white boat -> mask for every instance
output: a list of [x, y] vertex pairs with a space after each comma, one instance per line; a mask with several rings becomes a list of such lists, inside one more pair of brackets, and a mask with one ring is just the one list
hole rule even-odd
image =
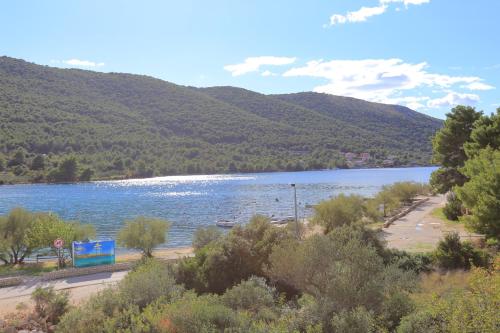
[[221, 219], [216, 222], [216, 225], [223, 228], [231, 228], [235, 226], [237, 222], [226, 220]]

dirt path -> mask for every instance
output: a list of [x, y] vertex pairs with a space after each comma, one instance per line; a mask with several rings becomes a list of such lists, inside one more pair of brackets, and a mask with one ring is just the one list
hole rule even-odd
[[446, 199], [444, 195], [440, 195], [429, 198], [430, 199], [405, 216], [397, 220], [387, 228], [382, 229], [383, 236], [387, 243], [388, 247], [395, 248], [412, 252], [425, 252], [433, 250], [440, 239], [442, 239], [446, 233], [454, 231], [458, 232], [463, 239], [474, 238], [476, 235], [467, 232], [461, 224], [451, 224], [431, 215], [431, 213], [434, 209], [445, 205]]

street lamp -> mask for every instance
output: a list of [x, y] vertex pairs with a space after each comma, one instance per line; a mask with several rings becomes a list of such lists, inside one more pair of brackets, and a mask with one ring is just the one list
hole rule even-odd
[[298, 240], [299, 238], [299, 226], [297, 208], [297, 199], [296, 184], [292, 182], [291, 186], [294, 190], [294, 210], [295, 216], [296, 232], [296, 236]]

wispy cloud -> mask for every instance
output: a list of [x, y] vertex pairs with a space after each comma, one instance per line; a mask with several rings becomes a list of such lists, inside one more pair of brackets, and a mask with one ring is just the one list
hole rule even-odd
[[[407, 9], [409, 5], [419, 5], [431, 2], [429, 0], [380, 0], [376, 6], [368, 7], [363, 6], [359, 9], [354, 11], [350, 11], [345, 14], [339, 14], [337, 13], [330, 16], [329, 26], [348, 23], [365, 22], [371, 17], [380, 15], [385, 13], [391, 5], [396, 4], [403, 4]], [[397, 6], [396, 10], [398, 11], [401, 9]]]
[[473, 82], [469, 84], [461, 87], [463, 88], [471, 90], [491, 90], [496, 88], [492, 86], [484, 83], [482, 82]]
[[[452, 76], [444, 74], [432, 73], [428, 71], [428, 64], [424, 62], [414, 64], [405, 62], [401, 59], [393, 58], [389, 59], [337, 60], [325, 61], [321, 59], [308, 62], [305, 66], [292, 68], [283, 73], [283, 77], [314, 77], [328, 80], [327, 84], [316, 86], [313, 91], [364, 99], [369, 101], [393, 104], [404, 104], [415, 109], [427, 106], [432, 107], [449, 102], [457, 101], [461, 99], [469, 101], [477, 101], [477, 95], [467, 94], [451, 93], [450, 89], [459, 85], [462, 89], [475, 90], [495, 88], [482, 82], [482, 78], [475, 76]], [[442, 99], [431, 102], [431, 98], [427, 96], [405, 96], [409, 93], [417, 94], [423, 88], [429, 88], [439, 93], [447, 93]]]
[[87, 60], [83, 60], [74, 58], [73, 59], [63, 60], [51, 60], [51, 63], [56, 64], [61, 64], [76, 67], [83, 67], [94, 68], [101, 67], [105, 65], [103, 62], [96, 62]]
[[262, 66], [280, 66], [292, 64], [296, 61], [296, 57], [287, 57], [265, 56], [261, 56], [259, 57], [250, 57], [245, 59], [243, 63], [236, 64], [224, 66], [224, 70], [231, 72], [232, 76], [238, 76], [252, 72], [258, 72]]

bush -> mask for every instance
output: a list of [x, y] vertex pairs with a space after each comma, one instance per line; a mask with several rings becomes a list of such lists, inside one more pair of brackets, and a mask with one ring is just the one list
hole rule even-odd
[[444, 319], [431, 313], [430, 311], [421, 311], [410, 314], [402, 319], [400, 324], [397, 329], [397, 333], [437, 333], [446, 332]]
[[397, 265], [401, 269], [408, 271], [412, 271], [418, 274], [423, 272], [426, 273], [432, 271], [433, 259], [432, 255], [421, 253], [408, 253], [408, 252], [395, 249], [391, 249], [387, 250], [389, 257], [389, 261]]
[[248, 311], [253, 314], [261, 314], [257, 317], [260, 319], [271, 319], [267, 317], [274, 311], [276, 296], [276, 290], [273, 288], [268, 286], [264, 278], [252, 277], [251, 278], [228, 290], [225, 293], [221, 298], [223, 303], [234, 310], [241, 310]]
[[407, 290], [413, 286], [414, 274], [410, 272], [405, 272], [393, 265], [385, 266], [383, 260], [374, 247], [367, 245], [363, 238], [362, 232], [346, 226], [334, 230], [327, 235], [315, 235], [301, 242], [290, 241], [276, 247], [270, 258], [269, 274], [273, 280], [294, 287], [303, 293], [313, 296], [317, 304], [315, 312], [320, 319], [324, 327], [328, 329], [333, 314], [359, 307], [364, 307], [378, 315], [389, 291], [394, 292], [401, 290]]
[[53, 287], [43, 288], [37, 287], [35, 291], [32, 293], [31, 297], [35, 304], [34, 310], [37, 315], [41, 318], [50, 323], [57, 324], [62, 315], [68, 310], [69, 302], [69, 297], [68, 292], [64, 291], [55, 291]]
[[[498, 314], [498, 304], [500, 297], [500, 265], [488, 270], [481, 268], [474, 268], [469, 272], [460, 273], [461, 280], [457, 281], [453, 273], [440, 276], [437, 282], [447, 287], [443, 291], [441, 287], [433, 284], [430, 289], [416, 295], [417, 307], [416, 311], [403, 318], [397, 332], [401, 333], [454, 332], [497, 332], [500, 325], [500, 318]], [[422, 287], [429, 289], [426, 284]]]
[[443, 207], [443, 212], [447, 219], [454, 221], [458, 221], [458, 218], [463, 215], [462, 212], [462, 203], [455, 194], [451, 193], [449, 194], [447, 198], [447, 202], [444, 208]]
[[208, 226], [210, 227], [202, 228], [198, 228], [195, 232], [193, 236], [193, 242], [192, 242], [194, 249], [199, 249], [207, 245], [212, 242], [217, 240], [221, 238], [223, 234], [221, 230], [218, 227], [214, 226]]
[[343, 193], [334, 198], [323, 202], [322, 202], [315, 206], [315, 212], [312, 222], [323, 227], [325, 234], [329, 233], [333, 229], [347, 224], [348, 225], [360, 220], [363, 216], [364, 202], [362, 196], [355, 195], [345, 196]]
[[178, 333], [213, 332], [235, 331], [239, 325], [237, 314], [229, 308], [221, 304], [219, 297], [215, 295], [209, 295], [197, 296], [193, 293], [186, 293], [184, 297], [172, 303], [164, 305], [158, 308], [153, 307], [145, 311], [145, 318], [153, 324], [155, 332], [174, 332]]
[[485, 252], [475, 248], [468, 242], [461, 242], [459, 234], [455, 232], [446, 235], [444, 239], [439, 242], [437, 248], [434, 253], [435, 260], [440, 267], [446, 269], [470, 269], [472, 265], [479, 267], [486, 267], [489, 263], [489, 255]]
[[119, 288], [119, 292], [125, 301], [136, 305], [141, 309], [161, 297], [167, 301], [171, 301], [180, 297], [184, 289], [179, 285], [177, 285], [172, 271], [169, 266], [154, 259], [147, 259], [126, 276], [120, 283]]
[[375, 320], [372, 314], [363, 307], [358, 307], [354, 309], [349, 311], [343, 311], [333, 316], [331, 324], [332, 326], [333, 332], [344, 333], [365, 333], [376, 332]]
[[143, 257], [152, 257], [152, 252], [155, 247], [166, 242], [166, 234], [170, 226], [169, 222], [164, 220], [144, 217], [139, 217], [133, 220], [124, 222], [127, 224], [122, 228], [118, 234], [118, 242], [121, 246], [142, 251]]
[[262, 216], [254, 216], [246, 226], [236, 226], [225, 236], [218, 241], [209, 244], [195, 251], [195, 257], [185, 259], [180, 262], [177, 273], [177, 281], [184, 284], [189, 289], [195, 289], [198, 293], [209, 292], [221, 294], [227, 289], [253, 276], [266, 276], [263, 267], [267, 266], [272, 249], [283, 241], [295, 237], [285, 228], [276, 228], [269, 223], [268, 219]]

